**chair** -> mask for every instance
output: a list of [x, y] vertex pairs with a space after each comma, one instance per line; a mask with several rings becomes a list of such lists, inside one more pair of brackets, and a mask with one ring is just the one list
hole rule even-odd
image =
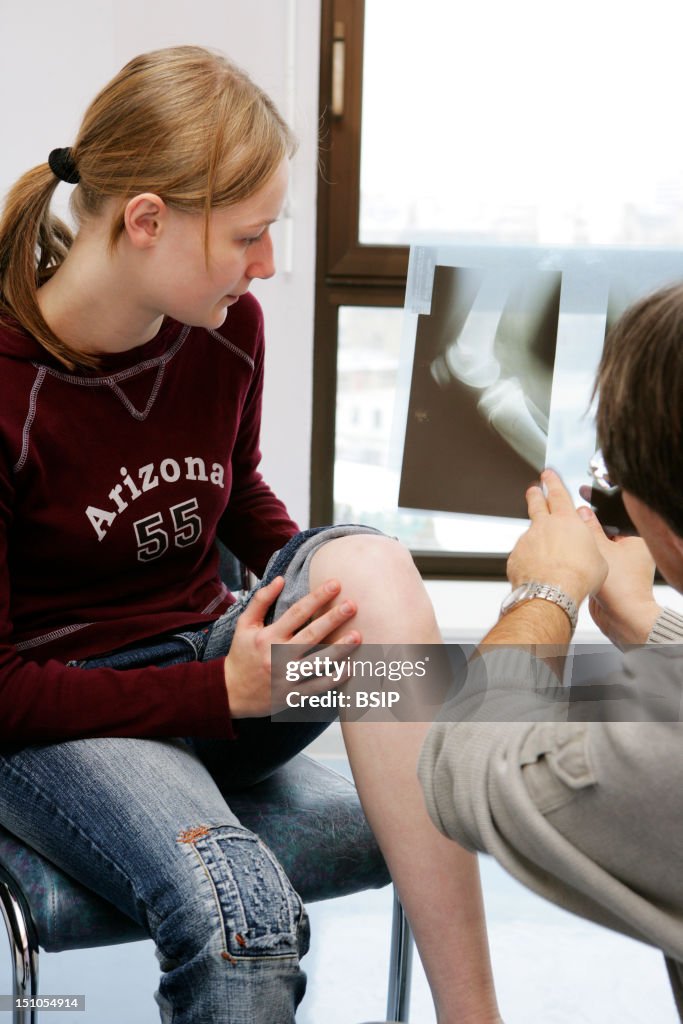
[[[305, 902], [312, 902], [383, 886], [391, 880], [363, 813], [354, 786], [346, 778], [302, 753], [262, 782], [242, 792], [231, 794], [231, 807], [245, 826], [262, 837], [278, 858]], [[74, 880], [0, 826], [0, 905], [9, 937], [12, 966], [14, 1007], [13, 1024], [37, 1024], [37, 1009], [16, 1007], [16, 999], [38, 997], [39, 946], [48, 952], [117, 944], [148, 938], [142, 928], [115, 907]], [[409, 1002], [412, 943], [407, 922], [398, 898], [394, 895], [387, 1010], [387, 1020], [406, 1021]], [[222, 559], [226, 581], [237, 591], [245, 584], [233, 575], [241, 569], [224, 553]]]
[[[353, 785], [346, 779], [302, 753], [265, 780], [249, 790], [231, 795], [231, 805], [244, 825], [261, 836], [277, 856], [306, 903], [386, 885], [390, 878], [363, 814]], [[82, 886], [5, 830], [0, 828], [0, 905], [7, 928], [13, 962], [13, 998], [38, 996], [39, 945], [47, 952], [114, 944], [147, 938], [141, 927], [102, 898]], [[405, 1021], [409, 1000], [411, 939], [401, 905], [395, 896], [394, 902], [387, 1011], [387, 1020]], [[37, 1010], [14, 1008], [13, 1024], [36, 1024]]]

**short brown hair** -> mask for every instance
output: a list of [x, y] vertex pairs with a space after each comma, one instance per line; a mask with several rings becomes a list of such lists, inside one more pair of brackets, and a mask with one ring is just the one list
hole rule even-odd
[[[223, 55], [197, 46], [177, 46], [136, 56], [97, 95], [87, 110], [71, 153], [81, 179], [72, 194], [71, 206], [77, 225], [100, 213], [106, 200], [119, 200], [110, 231], [110, 244], [113, 248], [124, 228], [124, 210], [129, 199], [143, 192], [155, 192], [170, 206], [182, 211], [204, 213], [205, 239], [208, 247], [208, 219], [212, 207], [228, 207], [247, 199], [268, 182], [283, 160], [295, 151], [294, 137], [271, 100], [245, 73]], [[10, 191], [0, 226], [0, 308], [10, 312], [44, 347], [68, 365], [97, 365], [95, 359], [73, 351], [44, 323], [36, 299], [36, 289], [49, 278], [64, 259], [73, 239], [70, 229], [50, 212], [50, 201], [58, 183], [47, 162], [26, 173]]]
[[598, 371], [595, 389], [598, 394], [597, 433], [611, 480], [623, 487], [659, 514], [677, 534], [683, 536], [683, 285], [674, 285], [661, 290], [641, 300], [626, 311], [608, 333]]

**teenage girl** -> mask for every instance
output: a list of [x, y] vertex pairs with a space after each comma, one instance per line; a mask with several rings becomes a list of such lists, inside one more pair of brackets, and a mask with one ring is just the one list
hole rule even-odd
[[[408, 552], [395, 541], [359, 526], [301, 532], [258, 472], [264, 341], [262, 315], [249, 284], [275, 274], [270, 228], [282, 210], [294, 140], [270, 99], [228, 60], [189, 45], [137, 56], [94, 98], [73, 145], [24, 175], [9, 193], [0, 229], [0, 754], [0, 820], [7, 828], [142, 924], [156, 943], [162, 974], [157, 999], [163, 1020], [177, 1024], [289, 1024], [306, 984], [298, 962], [307, 947], [307, 921], [301, 902], [272, 855], [231, 813], [229, 789], [261, 778], [307, 744], [318, 726], [271, 724], [270, 646], [280, 644], [439, 643], [433, 611]], [[408, 913], [434, 995], [439, 1023], [497, 1021], [475, 860], [436, 831], [423, 808], [415, 771], [424, 725], [355, 722], [342, 727], [359, 793]], [[218, 579], [218, 537], [264, 581], [247, 605], [238, 605]], [[76, 236], [49, 211], [58, 181], [71, 183]]]

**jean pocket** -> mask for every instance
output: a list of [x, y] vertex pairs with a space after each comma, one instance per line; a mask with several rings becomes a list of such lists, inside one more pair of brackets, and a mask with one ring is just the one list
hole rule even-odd
[[196, 651], [194, 645], [184, 635], [170, 635], [143, 642], [139, 645], [122, 648], [106, 654], [94, 656], [71, 664], [83, 669], [110, 668], [122, 671], [150, 667], [167, 667], [196, 660]]
[[541, 813], [546, 814], [558, 809], [571, 801], [584, 790], [595, 785], [596, 781], [588, 750], [588, 723], [577, 722], [573, 723], [544, 723], [534, 726], [527, 736], [520, 752], [520, 767], [523, 779], [530, 797]]

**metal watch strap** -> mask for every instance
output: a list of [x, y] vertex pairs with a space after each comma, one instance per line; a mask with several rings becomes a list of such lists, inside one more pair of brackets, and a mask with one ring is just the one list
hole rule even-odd
[[518, 589], [523, 592], [516, 600], [511, 603], [509, 601], [503, 602], [502, 613], [506, 613], [514, 607], [533, 599], [539, 598], [558, 605], [565, 613], [570, 621], [572, 633], [576, 629], [578, 618], [578, 610], [574, 600], [557, 586], [536, 581], [530, 581]]
[[567, 615], [570, 621], [572, 632], [576, 629], [578, 618], [578, 610], [574, 601], [563, 591], [559, 588], [553, 585], [537, 583], [533, 597], [542, 598], [558, 605]]

